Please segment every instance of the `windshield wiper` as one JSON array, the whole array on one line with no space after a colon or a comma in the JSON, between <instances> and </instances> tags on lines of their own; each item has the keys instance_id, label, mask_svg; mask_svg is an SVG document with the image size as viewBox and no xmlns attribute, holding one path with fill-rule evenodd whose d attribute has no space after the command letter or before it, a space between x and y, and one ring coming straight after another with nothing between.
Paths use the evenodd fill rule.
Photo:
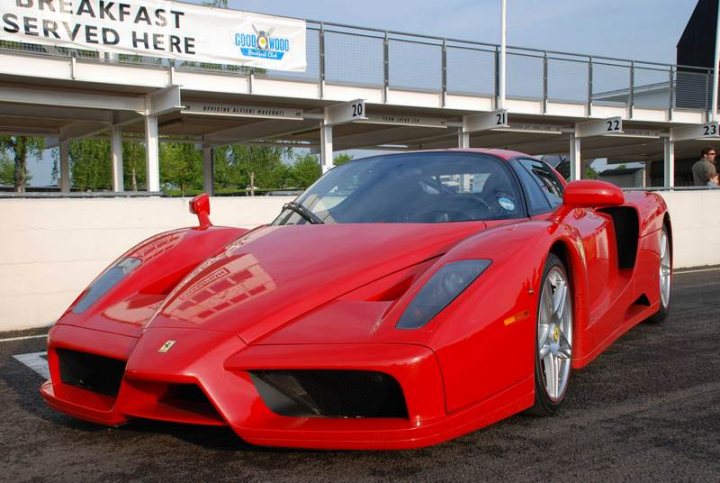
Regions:
<instances>
[{"instance_id":1,"label":"windshield wiper","mask_svg":"<svg viewBox=\"0 0 720 483\"><path fill-rule=\"evenodd\" d=\"M307 221L312 224L324 224L324 221L311 211L301 204L297 203L293 201L285 204L283 208L295 212Z\"/></svg>"}]
</instances>

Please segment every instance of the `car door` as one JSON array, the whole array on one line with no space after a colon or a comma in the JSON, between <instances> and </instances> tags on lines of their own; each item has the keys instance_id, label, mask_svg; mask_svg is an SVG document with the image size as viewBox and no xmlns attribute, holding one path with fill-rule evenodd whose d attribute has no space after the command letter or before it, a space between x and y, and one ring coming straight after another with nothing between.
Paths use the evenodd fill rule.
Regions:
<instances>
[{"instance_id":1,"label":"car door","mask_svg":"<svg viewBox=\"0 0 720 483\"><path fill-rule=\"evenodd\" d=\"M612 305L614 293L618 291L620 283L617 260L616 236L611 217L604 213L591 209L575 209L568 213L562 221L570 225L580 233L586 265L592 269L587 281L588 294L590 303L589 320L589 327L600 321ZM514 166L524 188L529 213L533 219L549 219L562 203L563 185L554 171L541 161L532 159L518 159Z\"/></svg>"}]
</instances>

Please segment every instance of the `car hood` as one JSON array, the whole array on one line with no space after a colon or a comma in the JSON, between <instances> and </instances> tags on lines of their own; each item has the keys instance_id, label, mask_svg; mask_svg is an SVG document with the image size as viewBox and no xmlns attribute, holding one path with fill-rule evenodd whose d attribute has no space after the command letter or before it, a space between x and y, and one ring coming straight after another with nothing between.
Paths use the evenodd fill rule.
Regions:
<instances>
[{"instance_id":1,"label":"car hood","mask_svg":"<svg viewBox=\"0 0 720 483\"><path fill-rule=\"evenodd\" d=\"M455 244L487 226L482 222L461 222L442 224L342 224L276 226L259 228L229 244L222 253L203 262L172 291L149 323L150 327L198 328L233 333L250 343L283 327L296 318L351 291L385 276L442 254Z\"/></svg>"}]
</instances>

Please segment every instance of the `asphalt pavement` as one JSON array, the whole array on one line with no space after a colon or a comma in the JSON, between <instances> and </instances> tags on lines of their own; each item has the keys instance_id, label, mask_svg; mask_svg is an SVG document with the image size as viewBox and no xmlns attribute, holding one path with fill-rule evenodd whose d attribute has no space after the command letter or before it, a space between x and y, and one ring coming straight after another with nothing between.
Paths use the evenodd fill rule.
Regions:
<instances>
[{"instance_id":1,"label":"asphalt pavement","mask_svg":"<svg viewBox=\"0 0 720 483\"><path fill-rule=\"evenodd\" d=\"M675 274L670 317L661 324L642 323L621 338L587 368L574 374L566 403L557 416L548 418L519 415L439 446L419 450L376 452L346 451L309 451L257 448L244 443L229 430L139 421L115 430L75 420L50 410L42 401L37 390L44 378L12 356L44 351L45 338L0 341L0 481L310 481L570 481L665 481L720 482L720 267Z\"/></svg>"}]
</instances>

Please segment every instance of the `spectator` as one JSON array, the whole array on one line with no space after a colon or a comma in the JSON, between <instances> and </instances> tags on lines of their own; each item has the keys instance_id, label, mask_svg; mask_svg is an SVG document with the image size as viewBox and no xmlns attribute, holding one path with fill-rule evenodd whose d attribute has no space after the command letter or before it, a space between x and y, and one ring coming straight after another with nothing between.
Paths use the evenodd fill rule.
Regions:
<instances>
[{"instance_id":1,"label":"spectator","mask_svg":"<svg viewBox=\"0 0 720 483\"><path fill-rule=\"evenodd\" d=\"M711 188L720 188L720 175L716 172L709 180L706 185Z\"/></svg>"},{"instance_id":2,"label":"spectator","mask_svg":"<svg viewBox=\"0 0 720 483\"><path fill-rule=\"evenodd\" d=\"M717 174L716 161L716 149L713 147L706 147L701 150L701 159L692 165L693 182L695 186L707 186L707 184L711 179L713 175Z\"/></svg>"}]
</instances>

